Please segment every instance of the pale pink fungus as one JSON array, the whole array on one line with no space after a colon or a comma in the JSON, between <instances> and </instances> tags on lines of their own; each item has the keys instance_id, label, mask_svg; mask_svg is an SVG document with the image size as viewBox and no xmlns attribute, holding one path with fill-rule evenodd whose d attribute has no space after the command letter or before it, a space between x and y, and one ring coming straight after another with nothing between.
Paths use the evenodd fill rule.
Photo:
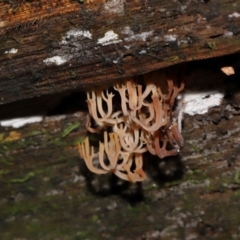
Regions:
<instances>
[{"instance_id":1,"label":"pale pink fungus","mask_svg":"<svg viewBox=\"0 0 240 240\"><path fill-rule=\"evenodd\" d=\"M159 71L144 75L144 84L140 84L132 78L124 81L113 86L114 94L108 90L93 90L87 93L87 100L89 111L89 117L86 124L86 128L92 133L96 133L110 127L113 132L108 133L104 130L104 143L100 142L98 155L100 168L93 165L94 152L93 147L90 148L88 137L83 143L79 144L79 151L80 155L84 160L89 170L97 174L103 174L111 172L120 178L132 182L143 181L146 177L143 168L142 153L148 151L152 154L162 158L178 154L180 149L184 145L184 141L180 132L179 132L177 124L173 117L173 106L178 93L184 88L184 82L180 79L180 84L174 79L165 77L166 82L163 82L162 76ZM121 103L118 108L114 102L115 97L121 98Z\"/></svg>"}]
</instances>

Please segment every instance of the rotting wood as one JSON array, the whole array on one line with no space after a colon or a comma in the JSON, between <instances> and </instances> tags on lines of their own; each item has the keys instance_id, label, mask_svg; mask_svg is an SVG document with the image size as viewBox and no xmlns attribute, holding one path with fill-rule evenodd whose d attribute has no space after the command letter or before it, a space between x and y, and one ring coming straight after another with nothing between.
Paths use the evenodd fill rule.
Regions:
<instances>
[{"instance_id":1,"label":"rotting wood","mask_svg":"<svg viewBox=\"0 0 240 240\"><path fill-rule=\"evenodd\" d=\"M186 143L180 158L168 158L164 160L155 159L150 156L145 155L146 171L149 178L141 185L124 183L114 178L103 176L94 176L84 168L83 160L79 158L76 145L78 141L82 141L85 135L84 124L86 120L86 113L82 112L74 115L70 114L64 118L46 119L41 123L32 124L18 129L0 127L0 194L0 234L2 239L107 239L132 239L136 240L145 239L158 239L153 236L165 239L191 239L193 235L197 239L229 239L229 236L239 236L239 211L240 197L239 193L240 183L240 162L239 139L240 129L237 123L240 121L239 115L234 115L228 119L222 119L217 125L212 123L210 114L196 117L185 116L185 126L183 133ZM92 139L97 144L99 139Z\"/></svg>"},{"instance_id":2,"label":"rotting wood","mask_svg":"<svg viewBox=\"0 0 240 240\"><path fill-rule=\"evenodd\" d=\"M94 176L86 169L83 159L79 158L76 142L83 141L86 135L85 125L87 109L80 93L75 95L76 100L70 97L64 105L62 101L60 109L65 105L67 110L72 110L73 114L68 114L65 110L65 115L61 117L46 118L40 123L31 124L18 129L14 129L10 127L0 127L0 235L2 239L114 239L118 240L125 239L137 240L148 239L164 239L168 240L177 239L238 239L240 235L239 229L240 179L240 155L239 140L240 128L238 123L240 119L239 110L239 89L236 84L233 89L236 91L230 100L235 100L226 108L226 98L220 106L213 109L204 115L184 117L183 135L186 143L180 157L168 158L161 160L150 155L144 155L144 165L148 178L141 184L131 185L110 176ZM186 84L186 88L190 90L197 86L198 92L202 89L209 90L209 79L214 90L221 89L228 91L231 78L238 85L236 74L232 76L225 76L219 69L227 63L234 67L235 72L239 74L240 66L237 61L239 54L218 59L216 66L213 59L192 63ZM45 96L45 100L38 98L31 100L31 109L26 109L26 100L0 106L0 119L9 117L9 113L26 115L31 114L42 114L42 105L46 106L46 111L54 112L48 104L51 98ZM90 135L91 140L97 147L99 140L99 136ZM54 95L55 103L51 103L53 109L61 101ZM203 81L192 84L194 77ZM236 109L228 107L233 105L237 105ZM217 124L212 123L218 118ZM81 104L77 107L74 103Z\"/></svg>"},{"instance_id":3,"label":"rotting wood","mask_svg":"<svg viewBox=\"0 0 240 240\"><path fill-rule=\"evenodd\" d=\"M89 87L101 84L108 84L115 80L148 72L157 69L169 66L177 63L220 56L240 51L239 37L240 29L240 5L238 0L229 1L225 0L217 1L182 1L152 0L144 1L140 0L130 1L119 0L105 1L94 1L82 4L77 1L64 0L20 1L0 1L0 69L1 73L0 80L0 103L2 104L18 100L80 88Z\"/></svg>"}]
</instances>

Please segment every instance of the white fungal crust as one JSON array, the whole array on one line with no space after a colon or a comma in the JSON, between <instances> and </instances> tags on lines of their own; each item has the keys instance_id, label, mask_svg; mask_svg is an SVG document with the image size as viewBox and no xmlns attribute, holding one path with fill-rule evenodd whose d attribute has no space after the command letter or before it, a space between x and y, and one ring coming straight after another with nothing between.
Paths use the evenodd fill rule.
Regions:
<instances>
[{"instance_id":1,"label":"white fungal crust","mask_svg":"<svg viewBox=\"0 0 240 240\"><path fill-rule=\"evenodd\" d=\"M93 133L99 132L103 130L107 127L112 129L113 132L108 133L104 130L104 143L99 142L99 164L100 168L95 167L92 162L94 156L93 147L90 152L90 147L88 138L81 144L79 144L79 152L81 156L85 161L88 168L93 172L97 174L103 174L108 172L112 172L122 179L132 182L142 181L147 177L142 168L143 164L142 158L142 154L147 151L161 158L178 154L180 149L184 144L182 136L178 129L177 122L173 120L172 111L173 105L178 93L184 88L184 83L181 77L179 82L171 78L167 78L158 72L153 72L144 76L144 83L140 84L132 78L114 85L112 92L103 89L93 90L87 93L87 102L89 110L89 117L86 124L87 130ZM114 99L120 99L121 103L119 105L113 104L119 101L114 101ZM103 157L107 155L108 161Z\"/></svg>"}]
</instances>

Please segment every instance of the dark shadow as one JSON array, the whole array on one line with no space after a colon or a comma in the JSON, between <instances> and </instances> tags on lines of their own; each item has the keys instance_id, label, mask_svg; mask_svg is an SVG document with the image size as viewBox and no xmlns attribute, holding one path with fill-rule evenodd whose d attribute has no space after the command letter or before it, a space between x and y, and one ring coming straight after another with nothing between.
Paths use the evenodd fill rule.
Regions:
<instances>
[{"instance_id":1,"label":"dark shadow","mask_svg":"<svg viewBox=\"0 0 240 240\"><path fill-rule=\"evenodd\" d=\"M154 156L148 153L146 153L144 157L144 166L149 178L150 178L160 186L162 186L167 182L176 181L184 177L185 167L181 159L181 155L172 156L164 158L165 159L160 159L156 156Z\"/></svg>"},{"instance_id":2,"label":"dark shadow","mask_svg":"<svg viewBox=\"0 0 240 240\"><path fill-rule=\"evenodd\" d=\"M107 174L103 176L100 176L93 173L88 170L84 163L79 167L80 171L80 174L84 176L86 181L86 185L88 189L93 195L104 198L116 195L121 198L127 202L132 206L133 206L143 201L144 201L144 195L142 189L142 183L136 183L134 184L120 179L113 174Z\"/></svg>"},{"instance_id":3,"label":"dark shadow","mask_svg":"<svg viewBox=\"0 0 240 240\"><path fill-rule=\"evenodd\" d=\"M66 91L66 92L49 95L38 97L31 99L26 99L15 102L5 104L0 106L0 120L25 117L34 116L48 116L64 114L70 114L74 113L78 111L87 111L86 96L85 92L77 91Z\"/></svg>"},{"instance_id":4,"label":"dark shadow","mask_svg":"<svg viewBox=\"0 0 240 240\"><path fill-rule=\"evenodd\" d=\"M144 193L142 187L142 183L140 182L134 184L120 179L113 174L97 175L89 171L83 161L80 167L79 165L80 174L84 176L86 181L86 185L88 189L93 195L105 198L114 195L116 195L126 201L132 206L137 204L145 200ZM169 157L162 159L147 153L148 154L144 154L144 169L149 178L156 183L161 187L166 183L179 180L184 177L185 168L180 155Z\"/></svg>"}]
</instances>

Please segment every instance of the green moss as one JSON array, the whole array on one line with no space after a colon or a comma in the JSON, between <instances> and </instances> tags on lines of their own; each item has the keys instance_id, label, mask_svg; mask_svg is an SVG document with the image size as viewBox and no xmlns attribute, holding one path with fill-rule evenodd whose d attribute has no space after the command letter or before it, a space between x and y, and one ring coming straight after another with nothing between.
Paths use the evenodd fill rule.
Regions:
<instances>
[{"instance_id":1,"label":"green moss","mask_svg":"<svg viewBox=\"0 0 240 240\"><path fill-rule=\"evenodd\" d=\"M92 222L95 223L96 223L98 219L99 219L97 215L93 215L91 218Z\"/></svg>"},{"instance_id":2,"label":"green moss","mask_svg":"<svg viewBox=\"0 0 240 240\"><path fill-rule=\"evenodd\" d=\"M78 122L76 122L72 124L64 129L62 134L61 137L64 138L67 136L74 130L80 126L80 123Z\"/></svg>"},{"instance_id":3,"label":"green moss","mask_svg":"<svg viewBox=\"0 0 240 240\"><path fill-rule=\"evenodd\" d=\"M240 178L239 180L240 172L239 170L236 170L234 176L234 182L240 184Z\"/></svg>"},{"instance_id":4,"label":"green moss","mask_svg":"<svg viewBox=\"0 0 240 240\"><path fill-rule=\"evenodd\" d=\"M72 77L76 77L77 76L77 72L75 71L71 71L71 73Z\"/></svg>"},{"instance_id":5,"label":"green moss","mask_svg":"<svg viewBox=\"0 0 240 240\"><path fill-rule=\"evenodd\" d=\"M0 175L4 175L9 173L9 171L7 170L0 170Z\"/></svg>"},{"instance_id":6,"label":"green moss","mask_svg":"<svg viewBox=\"0 0 240 240\"><path fill-rule=\"evenodd\" d=\"M236 191L235 191L232 196L233 201L238 202L240 201L240 192Z\"/></svg>"},{"instance_id":7,"label":"green moss","mask_svg":"<svg viewBox=\"0 0 240 240\"><path fill-rule=\"evenodd\" d=\"M9 157L5 156L0 158L0 163L3 163L4 165L11 166L13 165L13 162L11 161L13 161L11 157L7 156Z\"/></svg>"},{"instance_id":8,"label":"green moss","mask_svg":"<svg viewBox=\"0 0 240 240\"><path fill-rule=\"evenodd\" d=\"M198 146L191 144L187 144L189 148L193 149L197 154L200 150Z\"/></svg>"},{"instance_id":9,"label":"green moss","mask_svg":"<svg viewBox=\"0 0 240 240\"><path fill-rule=\"evenodd\" d=\"M189 179L193 179L204 180L208 177L206 175L202 170L198 169L195 169L190 172L185 176Z\"/></svg>"},{"instance_id":10,"label":"green moss","mask_svg":"<svg viewBox=\"0 0 240 240\"><path fill-rule=\"evenodd\" d=\"M208 42L207 45L211 50L210 53L212 53L216 48L216 42Z\"/></svg>"},{"instance_id":11,"label":"green moss","mask_svg":"<svg viewBox=\"0 0 240 240\"><path fill-rule=\"evenodd\" d=\"M1 144L0 147L0 153L2 153L7 152L5 151L9 149L8 148L7 144Z\"/></svg>"},{"instance_id":12,"label":"green moss","mask_svg":"<svg viewBox=\"0 0 240 240\"><path fill-rule=\"evenodd\" d=\"M172 57L171 57L167 59L164 60L166 61L173 62L179 60L179 57L178 56L174 56Z\"/></svg>"},{"instance_id":13,"label":"green moss","mask_svg":"<svg viewBox=\"0 0 240 240\"><path fill-rule=\"evenodd\" d=\"M81 231L78 237L80 238L78 239L84 239L88 238L91 234L91 232L89 231Z\"/></svg>"},{"instance_id":14,"label":"green moss","mask_svg":"<svg viewBox=\"0 0 240 240\"><path fill-rule=\"evenodd\" d=\"M58 138L54 138L51 142L51 144L56 145L54 146L59 146L60 147L65 145L65 142L62 141L61 138L57 137Z\"/></svg>"},{"instance_id":15,"label":"green moss","mask_svg":"<svg viewBox=\"0 0 240 240\"><path fill-rule=\"evenodd\" d=\"M148 185L145 189L146 190L151 190L155 188L158 188L159 187L156 183L152 183Z\"/></svg>"},{"instance_id":16,"label":"green moss","mask_svg":"<svg viewBox=\"0 0 240 240\"><path fill-rule=\"evenodd\" d=\"M34 136L43 134L43 131L38 130L34 130L30 132L29 131L28 136Z\"/></svg>"},{"instance_id":17,"label":"green moss","mask_svg":"<svg viewBox=\"0 0 240 240\"><path fill-rule=\"evenodd\" d=\"M30 172L22 178L18 178L10 180L9 183L23 183L27 181L32 178L35 174L32 172Z\"/></svg>"},{"instance_id":18,"label":"green moss","mask_svg":"<svg viewBox=\"0 0 240 240\"><path fill-rule=\"evenodd\" d=\"M165 183L166 188L167 187L171 187L176 186L183 182L183 179L179 179L181 180L172 181Z\"/></svg>"}]
</instances>

